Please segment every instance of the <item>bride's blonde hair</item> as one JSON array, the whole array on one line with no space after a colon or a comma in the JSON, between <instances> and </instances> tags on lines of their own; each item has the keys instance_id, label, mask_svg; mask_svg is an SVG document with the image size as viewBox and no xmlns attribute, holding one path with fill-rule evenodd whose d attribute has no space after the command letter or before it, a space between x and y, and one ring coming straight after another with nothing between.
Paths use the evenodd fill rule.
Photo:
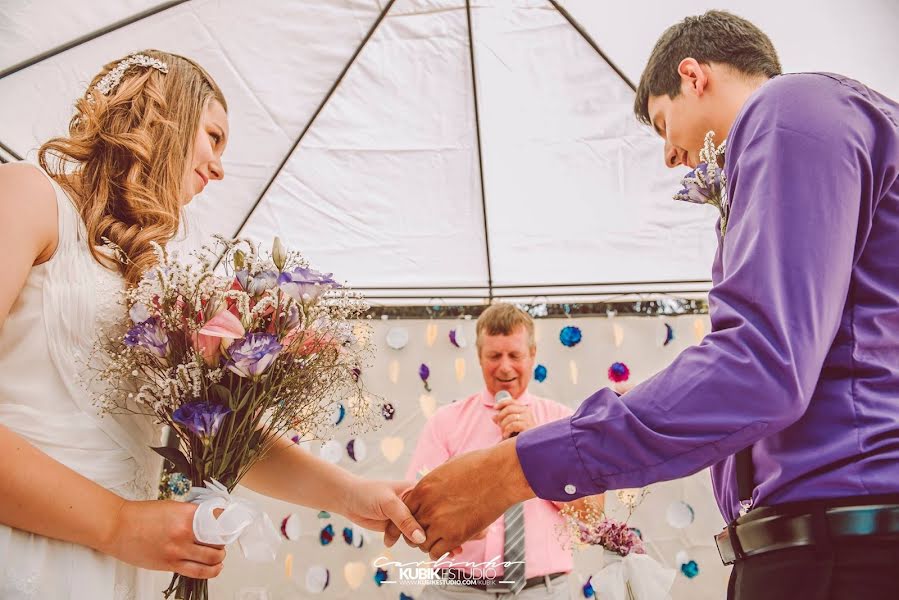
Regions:
<instances>
[{"instance_id":1,"label":"bride's blonde hair","mask_svg":"<svg viewBox=\"0 0 899 600\"><path fill-rule=\"evenodd\" d=\"M122 78L106 96L96 87L103 77L118 66L122 59L110 62L93 78L84 96L77 100L67 136L53 138L41 146L38 156L41 166L70 193L85 224L89 246L95 259L105 265L96 247L109 240L120 248L129 259L118 268L128 283L134 285L156 261L151 242L165 245L179 230L182 206L182 185L203 111L210 100L216 100L228 111L223 94L210 75L191 59L158 50L144 50L139 53L166 63L167 71L145 66L128 66Z\"/></svg>"}]
</instances>

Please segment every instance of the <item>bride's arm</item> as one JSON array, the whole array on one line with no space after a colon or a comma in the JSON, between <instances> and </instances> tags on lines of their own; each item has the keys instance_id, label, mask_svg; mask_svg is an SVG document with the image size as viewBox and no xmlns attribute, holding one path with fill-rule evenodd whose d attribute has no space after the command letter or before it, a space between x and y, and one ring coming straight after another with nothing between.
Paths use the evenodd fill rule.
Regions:
<instances>
[{"instance_id":1,"label":"bride's arm","mask_svg":"<svg viewBox=\"0 0 899 600\"><path fill-rule=\"evenodd\" d=\"M397 482L366 480L321 459L302 449L286 438L280 438L272 449L246 474L241 483L256 492L291 503L338 513L369 529L383 531L389 522L393 522L410 539L425 539L423 531L401 499L402 492L412 486L407 482Z\"/></svg>"}]
</instances>

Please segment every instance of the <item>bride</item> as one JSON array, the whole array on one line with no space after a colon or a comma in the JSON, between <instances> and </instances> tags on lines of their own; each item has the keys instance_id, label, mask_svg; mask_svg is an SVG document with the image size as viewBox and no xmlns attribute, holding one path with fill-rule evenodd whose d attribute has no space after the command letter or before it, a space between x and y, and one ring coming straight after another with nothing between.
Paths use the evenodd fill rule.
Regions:
<instances>
[{"instance_id":1,"label":"bride","mask_svg":"<svg viewBox=\"0 0 899 600\"><path fill-rule=\"evenodd\" d=\"M207 72L188 58L150 49L107 64L77 102L67 136L50 140L39 149L40 166L18 163L0 166L0 255L4 264L0 295L0 598L121 600L161 597L161 586L149 570L174 571L193 578L213 578L221 572L225 549L196 543L191 528L196 505L155 499L161 464L148 447L159 443L159 431L153 423L134 416L99 416L79 372L97 334L123 314L117 292L136 281L155 262L150 242L165 243L178 232L182 208L211 181L224 178L221 157L228 139L227 101ZM392 521L412 540L424 542L424 534L399 497L408 483L363 480L284 441L245 477L244 486L285 501L336 512L365 527L381 531ZM106 239L121 247L133 261L128 265L111 262L102 245Z\"/></svg>"}]
</instances>

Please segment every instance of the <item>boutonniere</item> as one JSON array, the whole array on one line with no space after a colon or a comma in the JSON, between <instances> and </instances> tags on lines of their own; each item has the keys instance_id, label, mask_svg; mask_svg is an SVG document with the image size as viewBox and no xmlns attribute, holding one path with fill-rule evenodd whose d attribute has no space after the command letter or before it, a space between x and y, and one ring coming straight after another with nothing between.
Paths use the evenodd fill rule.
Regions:
<instances>
[{"instance_id":1,"label":"boutonniere","mask_svg":"<svg viewBox=\"0 0 899 600\"><path fill-rule=\"evenodd\" d=\"M710 131L705 135L703 147L700 151L700 164L682 179L682 189L672 197L676 200L700 204L709 204L716 207L720 214L720 227L722 240L726 232L729 208L726 186L726 177L723 166L726 142L717 147L714 142L714 132Z\"/></svg>"}]
</instances>

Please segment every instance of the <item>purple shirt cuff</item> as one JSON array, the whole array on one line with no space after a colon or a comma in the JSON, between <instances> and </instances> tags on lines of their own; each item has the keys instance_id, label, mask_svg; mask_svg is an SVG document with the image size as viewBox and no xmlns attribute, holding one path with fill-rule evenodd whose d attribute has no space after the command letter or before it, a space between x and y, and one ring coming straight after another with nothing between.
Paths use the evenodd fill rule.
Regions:
<instances>
[{"instance_id":1,"label":"purple shirt cuff","mask_svg":"<svg viewBox=\"0 0 899 600\"><path fill-rule=\"evenodd\" d=\"M531 488L539 498L564 502L603 492L591 479L582 461L575 445L570 417L527 430L516 437L516 451L524 474Z\"/></svg>"}]
</instances>

